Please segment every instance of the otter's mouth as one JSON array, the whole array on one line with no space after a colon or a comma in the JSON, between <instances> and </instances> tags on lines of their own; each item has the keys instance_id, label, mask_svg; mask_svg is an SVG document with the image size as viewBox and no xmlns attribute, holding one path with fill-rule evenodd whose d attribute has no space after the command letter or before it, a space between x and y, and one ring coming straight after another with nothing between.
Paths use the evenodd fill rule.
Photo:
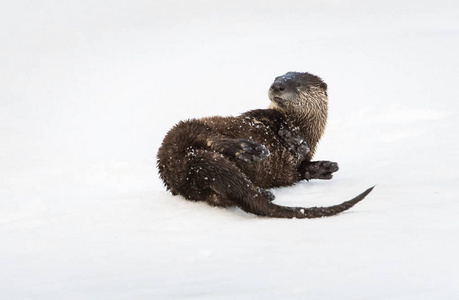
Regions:
<instances>
[{"instance_id":1,"label":"otter's mouth","mask_svg":"<svg viewBox=\"0 0 459 300\"><path fill-rule=\"evenodd\" d=\"M280 105L285 105L286 101L286 100L280 97L274 97L273 96L272 101Z\"/></svg>"}]
</instances>

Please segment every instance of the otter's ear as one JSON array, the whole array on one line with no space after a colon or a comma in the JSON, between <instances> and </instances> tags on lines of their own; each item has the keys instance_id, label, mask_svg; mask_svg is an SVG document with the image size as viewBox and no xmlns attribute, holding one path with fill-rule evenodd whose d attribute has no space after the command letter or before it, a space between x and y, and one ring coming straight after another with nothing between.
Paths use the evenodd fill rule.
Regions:
<instances>
[{"instance_id":1,"label":"otter's ear","mask_svg":"<svg viewBox=\"0 0 459 300\"><path fill-rule=\"evenodd\" d=\"M327 91L327 87L328 87L326 83L324 83L324 82L320 84L320 86L323 90L324 88L324 91Z\"/></svg>"}]
</instances>

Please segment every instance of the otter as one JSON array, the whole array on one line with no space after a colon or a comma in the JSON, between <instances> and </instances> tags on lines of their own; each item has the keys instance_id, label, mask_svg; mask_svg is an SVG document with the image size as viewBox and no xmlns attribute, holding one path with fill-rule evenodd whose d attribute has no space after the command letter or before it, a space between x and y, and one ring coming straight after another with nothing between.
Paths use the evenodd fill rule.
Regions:
<instances>
[{"instance_id":1,"label":"otter","mask_svg":"<svg viewBox=\"0 0 459 300\"><path fill-rule=\"evenodd\" d=\"M354 198L341 204L327 207L288 207L273 204L274 196L268 189L293 185L302 180L320 179L329 180L339 168L337 162L325 161L312 161L317 145L325 129L328 113L327 84L319 77L309 73L289 72L284 75L276 77L269 90L270 104L267 109L252 110L235 117L225 117L217 116L181 121L167 133L157 153L157 165L160 176L168 190L174 195L181 195L191 201L204 201L214 206L227 207L236 206L249 213L261 216L280 218L314 218L335 215L350 208L363 199L372 191L373 186Z\"/></svg>"}]
</instances>

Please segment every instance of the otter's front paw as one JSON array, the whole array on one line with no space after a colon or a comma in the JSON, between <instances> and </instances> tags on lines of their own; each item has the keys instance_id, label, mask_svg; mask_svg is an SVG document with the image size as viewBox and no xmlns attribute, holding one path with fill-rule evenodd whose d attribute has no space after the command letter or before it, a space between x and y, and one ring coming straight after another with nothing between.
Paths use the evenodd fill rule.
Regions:
<instances>
[{"instance_id":1,"label":"otter's front paw","mask_svg":"<svg viewBox=\"0 0 459 300\"><path fill-rule=\"evenodd\" d=\"M278 133L278 134L286 145L290 151L300 156L307 155L310 151L310 150L305 140L300 136L293 130L289 130L285 128L281 128Z\"/></svg>"},{"instance_id":2,"label":"otter's front paw","mask_svg":"<svg viewBox=\"0 0 459 300\"><path fill-rule=\"evenodd\" d=\"M317 161L315 162L309 162L302 166L303 169L301 170L303 175L304 179L308 180L313 179L330 179L334 176L331 174L339 170L338 164L336 162L324 161Z\"/></svg>"},{"instance_id":3,"label":"otter's front paw","mask_svg":"<svg viewBox=\"0 0 459 300\"><path fill-rule=\"evenodd\" d=\"M259 161L269 156L270 154L269 150L265 146L248 140L241 139L239 140L235 140L228 144L223 147L222 153L226 155L235 157L242 160L246 162Z\"/></svg>"}]
</instances>

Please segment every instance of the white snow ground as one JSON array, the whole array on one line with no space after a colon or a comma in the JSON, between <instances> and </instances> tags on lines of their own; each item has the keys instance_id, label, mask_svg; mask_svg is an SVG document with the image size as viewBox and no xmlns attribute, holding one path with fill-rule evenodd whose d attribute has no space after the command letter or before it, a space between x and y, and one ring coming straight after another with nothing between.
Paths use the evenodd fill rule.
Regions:
<instances>
[{"instance_id":1,"label":"white snow ground","mask_svg":"<svg viewBox=\"0 0 459 300\"><path fill-rule=\"evenodd\" d=\"M459 299L459 190L458 186L459 6L457 1L192 1L1 1L0 18L0 299ZM329 124L315 158L339 161L341 168L333 180L305 183L274 191L280 205L320 206L341 203L377 183L375 190L354 208L335 217L309 220L286 220L259 218L236 209L221 209L171 196L163 189L155 167L155 154L167 130L181 119L210 115L232 115L268 105L267 90L274 77L291 70L308 71L322 76L329 86L330 104Z\"/></svg>"}]
</instances>

